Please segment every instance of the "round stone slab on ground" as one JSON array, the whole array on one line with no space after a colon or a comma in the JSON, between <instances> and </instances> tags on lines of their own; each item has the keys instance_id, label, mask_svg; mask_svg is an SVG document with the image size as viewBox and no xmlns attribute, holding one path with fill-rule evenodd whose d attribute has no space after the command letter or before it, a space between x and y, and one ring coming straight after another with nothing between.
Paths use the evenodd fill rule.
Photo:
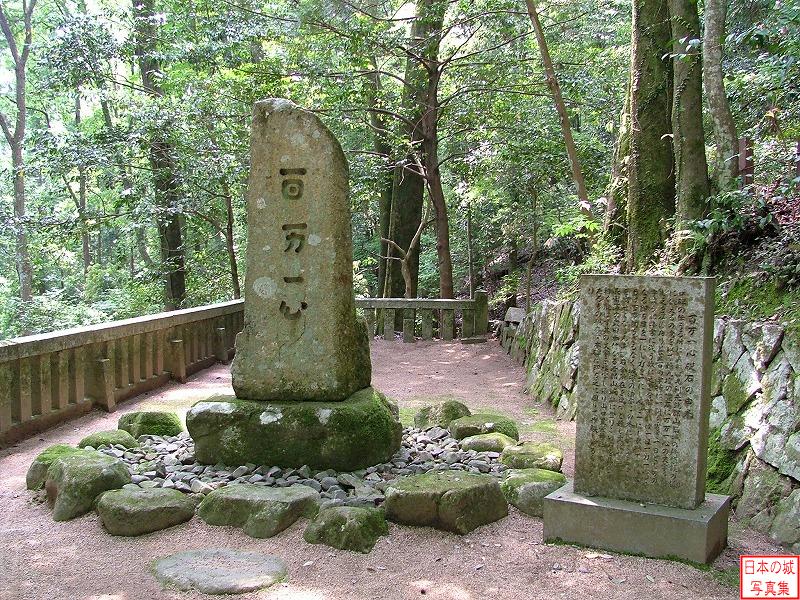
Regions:
<instances>
[{"instance_id":1,"label":"round stone slab on ground","mask_svg":"<svg viewBox=\"0 0 800 600\"><path fill-rule=\"evenodd\" d=\"M501 488L507 501L521 511L531 516L541 517L543 513L543 501L544 497L566 484L567 480L562 473L536 468L530 469L514 469L507 471L506 475L501 484Z\"/></svg>"},{"instance_id":2,"label":"round stone slab on ground","mask_svg":"<svg viewBox=\"0 0 800 600\"><path fill-rule=\"evenodd\" d=\"M121 416L118 422L118 428L128 431L135 439L142 435L174 436L179 434L184 430L180 419L177 414L171 412L161 411L138 411L125 414Z\"/></svg>"},{"instance_id":3,"label":"round stone slab on ground","mask_svg":"<svg viewBox=\"0 0 800 600\"><path fill-rule=\"evenodd\" d=\"M499 520L508 515L508 506L496 478L489 475L460 472L431 472L423 474L399 478L387 486L384 507L388 519L401 524L427 526L463 535L482 525Z\"/></svg>"},{"instance_id":4,"label":"round stone slab on ground","mask_svg":"<svg viewBox=\"0 0 800 600\"><path fill-rule=\"evenodd\" d=\"M449 427L452 437L459 439L486 433L497 432L502 433L516 440L520 439L517 426L515 422L509 418L498 415L482 413L459 418L451 422Z\"/></svg>"},{"instance_id":5,"label":"round stone slab on ground","mask_svg":"<svg viewBox=\"0 0 800 600\"><path fill-rule=\"evenodd\" d=\"M77 444L80 449L89 446L96 448L103 446L108 446L121 445L128 449L138 447L139 444L133 436L128 431L120 429L103 431L93 433L85 437Z\"/></svg>"},{"instance_id":6,"label":"round stone slab on ground","mask_svg":"<svg viewBox=\"0 0 800 600\"><path fill-rule=\"evenodd\" d=\"M232 484L210 492L203 500L198 509L199 516L209 525L227 525L241 527L246 534L255 538L266 538L271 537L284 530L302 516L313 517L317 514L320 495L315 490L304 485L294 485L282 488L274 488L244 484Z\"/></svg>"},{"instance_id":7,"label":"round stone slab on ground","mask_svg":"<svg viewBox=\"0 0 800 600\"><path fill-rule=\"evenodd\" d=\"M208 594L241 594L262 589L284 580L287 576L287 567L284 561L276 557L255 552L220 549L205 549L180 552L153 562L153 571L155 576L164 586L177 588L182 591L196 590Z\"/></svg>"},{"instance_id":8,"label":"round stone slab on ground","mask_svg":"<svg viewBox=\"0 0 800 600\"><path fill-rule=\"evenodd\" d=\"M517 440L499 432L492 432L494 433L479 434L462 439L460 445L463 450L474 450L478 452L486 452L490 451L497 452L502 452L505 447L518 444Z\"/></svg>"},{"instance_id":9,"label":"round stone slab on ground","mask_svg":"<svg viewBox=\"0 0 800 600\"><path fill-rule=\"evenodd\" d=\"M338 506L321 510L316 519L309 524L304 533L304 539L309 543L316 544L321 543L339 549L365 553L369 553L379 538L389 534L384 511L380 509L373 508L345 506Z\"/></svg>"},{"instance_id":10,"label":"round stone slab on ground","mask_svg":"<svg viewBox=\"0 0 800 600\"><path fill-rule=\"evenodd\" d=\"M436 426L447 428L452 421L458 418L471 415L471 411L467 406L460 402L455 400L447 400L437 404L423 407L414 415L414 422L415 426L423 429Z\"/></svg>"},{"instance_id":11,"label":"round stone slab on ground","mask_svg":"<svg viewBox=\"0 0 800 600\"><path fill-rule=\"evenodd\" d=\"M44 486L47 476L47 472L51 464L57 459L63 456L78 454L88 453L92 452L64 444L57 444L49 447L38 455L31 464L26 476L26 487L30 490L36 490L40 489Z\"/></svg>"},{"instance_id":12,"label":"round stone slab on ground","mask_svg":"<svg viewBox=\"0 0 800 600\"><path fill-rule=\"evenodd\" d=\"M514 446L508 446L502 451L501 462L512 469L544 469L552 471L560 471L563 459L563 454L561 450L551 444L544 442L524 442Z\"/></svg>"},{"instance_id":13,"label":"round stone slab on ground","mask_svg":"<svg viewBox=\"0 0 800 600\"><path fill-rule=\"evenodd\" d=\"M153 488L149 489L124 489L108 491L101 495L97 501L96 510L105 529L112 535L125 536L136 536L164 529L190 520L195 514L195 503L186 495L174 489Z\"/></svg>"},{"instance_id":14,"label":"round stone slab on ground","mask_svg":"<svg viewBox=\"0 0 800 600\"><path fill-rule=\"evenodd\" d=\"M195 404L186 415L187 428L195 444L195 455L199 463L241 465L249 463L282 467L297 467L307 465L315 469L334 469L338 471L353 471L388 461L401 445L402 427L393 414L389 400L372 388L366 388L339 402L262 402L241 400L229 395L218 395Z\"/></svg>"},{"instance_id":15,"label":"round stone slab on ground","mask_svg":"<svg viewBox=\"0 0 800 600\"><path fill-rule=\"evenodd\" d=\"M97 496L106 491L120 488L131 481L130 472L121 460L96 452L91 451L78 454L71 454L55 459L48 470L45 485L48 501L53 509L52 517L56 521L65 521L90 512Z\"/></svg>"}]
</instances>

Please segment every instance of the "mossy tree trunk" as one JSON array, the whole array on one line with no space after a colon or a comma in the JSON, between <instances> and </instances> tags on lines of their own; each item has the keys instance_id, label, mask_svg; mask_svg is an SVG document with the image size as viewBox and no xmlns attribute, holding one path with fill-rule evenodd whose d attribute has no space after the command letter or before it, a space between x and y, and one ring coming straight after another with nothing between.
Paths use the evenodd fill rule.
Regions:
<instances>
[{"instance_id":1,"label":"mossy tree trunk","mask_svg":"<svg viewBox=\"0 0 800 600\"><path fill-rule=\"evenodd\" d=\"M666 0L633 0L630 111L630 158L628 166L628 194L627 211L628 231L626 253L626 268L630 272L646 265L666 239L668 219L673 216L675 208L675 189L673 151L670 139L671 126L672 68L669 58L671 34Z\"/></svg>"},{"instance_id":2,"label":"mossy tree trunk","mask_svg":"<svg viewBox=\"0 0 800 600\"><path fill-rule=\"evenodd\" d=\"M699 50L700 36L697 0L668 0L674 53L673 70L674 82L673 86L672 123L676 178L676 232L684 229L688 221L700 219L707 214L707 203L710 192L705 147L705 139L702 120L702 64Z\"/></svg>"},{"instance_id":3,"label":"mossy tree trunk","mask_svg":"<svg viewBox=\"0 0 800 600\"><path fill-rule=\"evenodd\" d=\"M629 83L624 107L620 114L619 128L614 150L611 179L607 194L607 207L604 219L604 233L612 243L624 248L627 243L627 207L628 185L628 166L630 159L630 85Z\"/></svg>"}]
</instances>

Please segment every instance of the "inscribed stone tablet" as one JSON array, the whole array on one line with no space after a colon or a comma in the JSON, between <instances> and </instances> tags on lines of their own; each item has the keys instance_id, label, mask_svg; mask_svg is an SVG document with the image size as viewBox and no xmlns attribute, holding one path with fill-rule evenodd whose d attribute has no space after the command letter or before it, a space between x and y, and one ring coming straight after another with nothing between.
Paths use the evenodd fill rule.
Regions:
<instances>
[{"instance_id":1,"label":"inscribed stone tablet","mask_svg":"<svg viewBox=\"0 0 800 600\"><path fill-rule=\"evenodd\" d=\"M710 372L713 326L714 278L587 275L581 278L580 367L576 444L575 491L584 495L609 497L693 509L704 500L708 429Z\"/></svg>"},{"instance_id":2,"label":"inscribed stone tablet","mask_svg":"<svg viewBox=\"0 0 800 600\"><path fill-rule=\"evenodd\" d=\"M270 99L255 103L251 137L251 164L247 203L248 237L244 319L244 329L237 337L235 358L232 366L233 386L237 397L250 400L274 400L341 401L370 384L371 375L368 342L364 325L356 320L352 280L352 249L347 162L337 140L316 116L283 99Z\"/></svg>"}]
</instances>

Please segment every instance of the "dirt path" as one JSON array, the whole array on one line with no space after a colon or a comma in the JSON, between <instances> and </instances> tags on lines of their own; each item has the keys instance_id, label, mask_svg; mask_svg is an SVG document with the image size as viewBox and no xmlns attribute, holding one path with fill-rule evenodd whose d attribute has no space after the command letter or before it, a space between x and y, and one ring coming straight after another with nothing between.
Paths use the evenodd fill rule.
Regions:
<instances>
[{"instance_id":1,"label":"dirt path","mask_svg":"<svg viewBox=\"0 0 800 600\"><path fill-rule=\"evenodd\" d=\"M240 596L247 599L324 600L410 599L422 597L445 600L560 598L738 598L738 591L719 582L713 575L679 563L608 554L606 559L586 549L542 544L542 521L512 510L509 517L462 537L429 529L390 525L390 536L380 540L371 554L365 556L304 543L302 521L274 538L256 541L234 528L208 526L197 518L184 525L138 538L120 538L107 535L92 514L64 523L53 522L46 507L33 501L25 486L25 473L32 459L47 446L58 442L75 443L92 431L114 428L121 412L161 407L183 413L194 402L213 393L231 393L229 370L221 365L198 374L185 385L174 384L128 402L116 414L93 413L0 452L0 600L134 600L214 597L164 591L148 572L151 560L184 549L214 547L250 549L282 556L289 565L290 581L260 594ZM373 385L398 401L406 421L417 407L435 398L458 398L474 410L500 411L519 420L524 438L551 439L565 448L565 473L573 474L574 423L554 423L550 409L539 406L521 392L524 374L495 344L465 345L458 343L420 342L413 345L376 341L372 346ZM759 535L732 523L730 546L714 566L729 569L742 553L776 553L780 550Z\"/></svg>"}]
</instances>

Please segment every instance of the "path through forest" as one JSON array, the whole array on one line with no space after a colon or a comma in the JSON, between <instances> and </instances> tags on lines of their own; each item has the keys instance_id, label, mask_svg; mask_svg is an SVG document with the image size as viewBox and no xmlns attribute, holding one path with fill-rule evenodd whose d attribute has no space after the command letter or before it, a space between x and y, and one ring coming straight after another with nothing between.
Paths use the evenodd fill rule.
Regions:
<instances>
[{"instance_id":1,"label":"path through forest","mask_svg":"<svg viewBox=\"0 0 800 600\"><path fill-rule=\"evenodd\" d=\"M36 454L53 443L76 443L90 432L113 428L124 411L158 408L184 412L192 403L214 393L231 393L229 368L217 366L193 376L186 385L173 384L126 403L115 414L92 413L0 452L0 600L126 600L211 598L200 594L164 591L148 571L152 559L190 548L225 547L255 550L280 556L289 564L290 581L265 592L241 596L246 599L321 600L402 599L422 597L445 600L526 600L530 598L738 598L738 591L707 572L679 563L603 553L573 547L543 545L541 520L525 516L512 508L509 517L461 537L431 529L390 525L390 536L381 539L369 556L304 543L302 520L274 538L261 540L246 537L240 529L208 526L197 517L185 525L136 538L113 537L103 532L94 513L68 522L53 522L46 507L25 490L25 472ZM549 408L539 406L522 392L524 373L494 342L476 345L437 342L397 343L376 340L372 345L373 385L398 401L406 424L418 407L438 398L457 398L476 410L499 411L518 420L523 439L548 439L565 449L564 472L571 477L573 466L574 424L555 422ZM780 550L760 535L732 523L730 545L714 565L725 570L736 564L739 554L776 553Z\"/></svg>"}]
</instances>

